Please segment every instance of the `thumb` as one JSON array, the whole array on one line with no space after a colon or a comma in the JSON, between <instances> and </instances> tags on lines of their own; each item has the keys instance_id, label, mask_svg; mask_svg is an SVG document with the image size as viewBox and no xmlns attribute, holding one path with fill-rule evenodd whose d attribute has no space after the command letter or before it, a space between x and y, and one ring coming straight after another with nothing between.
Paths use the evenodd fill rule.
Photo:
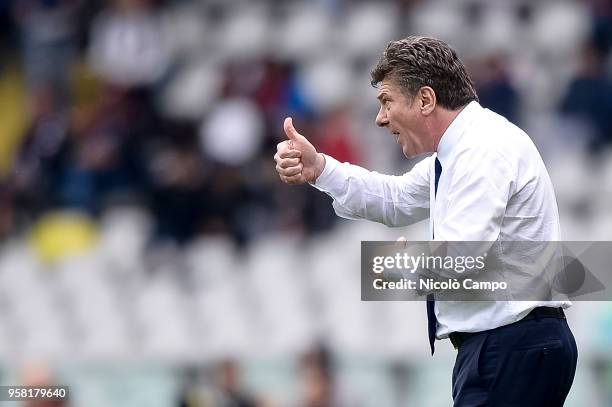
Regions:
<instances>
[{"instance_id":1,"label":"thumb","mask_svg":"<svg viewBox=\"0 0 612 407\"><path fill-rule=\"evenodd\" d=\"M292 122L292 118L291 117L287 117L284 121L284 130L289 140L294 141L294 142L301 141L304 137L297 132L294 127Z\"/></svg>"}]
</instances>

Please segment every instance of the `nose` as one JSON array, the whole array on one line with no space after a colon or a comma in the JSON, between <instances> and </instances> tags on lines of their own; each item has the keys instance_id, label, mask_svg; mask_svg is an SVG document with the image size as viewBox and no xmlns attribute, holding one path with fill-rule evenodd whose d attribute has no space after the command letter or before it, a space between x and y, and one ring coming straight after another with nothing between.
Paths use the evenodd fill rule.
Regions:
<instances>
[{"instance_id":1,"label":"nose","mask_svg":"<svg viewBox=\"0 0 612 407\"><path fill-rule=\"evenodd\" d=\"M375 120L376 125L380 127L384 127L388 124L388 120L386 114L386 110L385 112L384 106L381 106Z\"/></svg>"}]
</instances>

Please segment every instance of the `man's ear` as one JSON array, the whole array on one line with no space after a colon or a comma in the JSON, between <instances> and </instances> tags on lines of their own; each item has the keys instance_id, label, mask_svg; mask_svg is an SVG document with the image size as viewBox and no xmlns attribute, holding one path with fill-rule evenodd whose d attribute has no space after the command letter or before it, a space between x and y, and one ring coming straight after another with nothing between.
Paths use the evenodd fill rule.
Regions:
<instances>
[{"instance_id":1,"label":"man's ear","mask_svg":"<svg viewBox=\"0 0 612 407\"><path fill-rule=\"evenodd\" d=\"M419 89L419 97L421 113L426 116L430 115L434 110L436 106L437 101L435 92L430 86L425 86Z\"/></svg>"}]
</instances>

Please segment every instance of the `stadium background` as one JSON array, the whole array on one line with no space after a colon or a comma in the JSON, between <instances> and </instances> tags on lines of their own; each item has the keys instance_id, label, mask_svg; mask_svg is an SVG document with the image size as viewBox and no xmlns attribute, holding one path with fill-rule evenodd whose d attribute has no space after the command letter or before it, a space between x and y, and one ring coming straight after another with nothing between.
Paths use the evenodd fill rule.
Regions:
<instances>
[{"instance_id":1,"label":"stadium background","mask_svg":"<svg viewBox=\"0 0 612 407\"><path fill-rule=\"evenodd\" d=\"M277 179L272 158L282 134L282 118L293 115L296 127L326 153L383 172L399 174L411 168L389 135L375 128L376 94L369 84L369 71L387 42L410 34L433 35L452 43L469 67L483 104L525 128L541 151L556 188L564 240L612 240L612 57L612 5L607 1L450 0L442 1L370 1L342 0L288 1L0 0L0 383L5 384L61 383L71 385L72 406L383 406L450 406L450 377L455 352L445 340L433 360L428 353L425 310L422 303L364 303L359 300L359 249L361 240L427 240L425 222L404 230L336 219L327 197L308 187L288 187ZM578 371L567 406L612 406L612 306L608 303L579 302L567 312L580 349Z\"/></svg>"}]
</instances>

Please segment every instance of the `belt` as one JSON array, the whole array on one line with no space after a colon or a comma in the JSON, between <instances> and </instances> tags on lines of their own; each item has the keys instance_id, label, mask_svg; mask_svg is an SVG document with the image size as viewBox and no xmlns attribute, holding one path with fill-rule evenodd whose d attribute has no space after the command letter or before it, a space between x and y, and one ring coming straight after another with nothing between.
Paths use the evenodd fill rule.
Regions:
<instances>
[{"instance_id":1,"label":"belt","mask_svg":"<svg viewBox=\"0 0 612 407\"><path fill-rule=\"evenodd\" d=\"M536 307L523 318L515 323L527 320L545 318L551 318L566 319L565 315L562 308L542 307ZM449 338L455 349L458 349L461 345L463 343L473 336L480 334L488 331L481 331L479 332L468 333L464 332L454 332L449 334ZM494 329L490 330L493 331Z\"/></svg>"}]
</instances>

